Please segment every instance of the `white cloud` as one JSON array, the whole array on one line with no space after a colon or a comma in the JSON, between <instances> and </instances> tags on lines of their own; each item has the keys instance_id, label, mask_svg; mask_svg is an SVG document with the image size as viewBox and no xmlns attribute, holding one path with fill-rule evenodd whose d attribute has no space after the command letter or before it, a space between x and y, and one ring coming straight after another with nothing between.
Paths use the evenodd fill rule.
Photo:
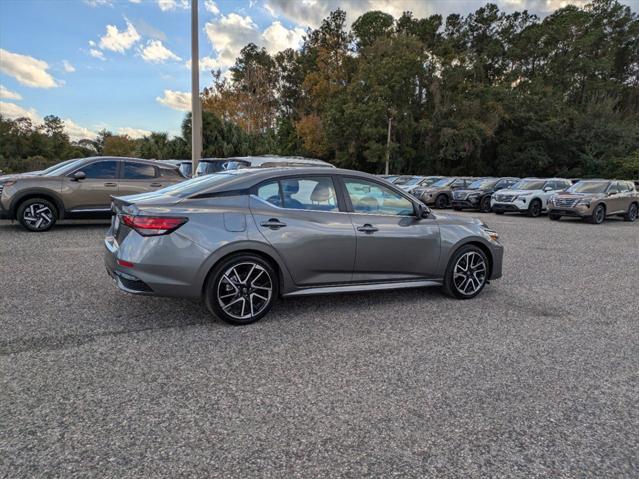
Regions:
<instances>
[{"instance_id":1,"label":"white cloud","mask_svg":"<svg viewBox=\"0 0 639 479\"><path fill-rule=\"evenodd\" d=\"M49 74L47 70L49 66L47 62L26 55L16 54L0 48L0 71L15 78L18 82L24 85L35 88L52 88L60 86L62 83Z\"/></svg>"},{"instance_id":2,"label":"white cloud","mask_svg":"<svg viewBox=\"0 0 639 479\"><path fill-rule=\"evenodd\" d=\"M140 4L141 2L141 0L128 0L131 2L129 3Z\"/></svg>"},{"instance_id":3,"label":"white cloud","mask_svg":"<svg viewBox=\"0 0 639 479\"><path fill-rule=\"evenodd\" d=\"M205 24L205 31L210 42L217 53L217 57L204 57L201 61L209 67L204 69L220 68L224 69L233 65L242 48L249 43L253 43L261 47L265 47L269 53L274 53L287 48L296 48L300 46L305 31L301 28L286 29L278 20L274 22L267 28L262 33L250 16L244 16L234 13L227 14Z\"/></svg>"},{"instance_id":4,"label":"white cloud","mask_svg":"<svg viewBox=\"0 0 639 479\"><path fill-rule=\"evenodd\" d=\"M67 60L63 60L63 67L64 71L68 73L72 73L76 71L75 67Z\"/></svg>"},{"instance_id":5,"label":"white cloud","mask_svg":"<svg viewBox=\"0 0 639 479\"><path fill-rule=\"evenodd\" d=\"M205 0L204 5L206 10L214 15L219 15L220 11L215 2L216 1L210 0Z\"/></svg>"},{"instance_id":6,"label":"white cloud","mask_svg":"<svg viewBox=\"0 0 639 479\"><path fill-rule=\"evenodd\" d=\"M69 136L71 140L76 140L88 138L94 138L98 135L95 131L79 125L70 119L63 119L65 126L65 131Z\"/></svg>"},{"instance_id":7,"label":"white cloud","mask_svg":"<svg viewBox=\"0 0 639 479\"><path fill-rule=\"evenodd\" d=\"M150 135L151 131L129 127L122 127L117 130L119 135L126 135L134 139L142 138L142 137Z\"/></svg>"},{"instance_id":8,"label":"white cloud","mask_svg":"<svg viewBox=\"0 0 639 479\"><path fill-rule=\"evenodd\" d=\"M264 4L264 8L272 17L276 17L278 16L274 9L267 3Z\"/></svg>"},{"instance_id":9,"label":"white cloud","mask_svg":"<svg viewBox=\"0 0 639 479\"><path fill-rule=\"evenodd\" d=\"M166 106L175 110L182 111L191 111L191 92L182 92L170 90L164 90L164 93L162 97L156 97L156 101Z\"/></svg>"},{"instance_id":10,"label":"white cloud","mask_svg":"<svg viewBox=\"0 0 639 479\"><path fill-rule=\"evenodd\" d=\"M90 55L95 58L102 60L106 60L103 53L101 51L94 48L91 48L89 51Z\"/></svg>"},{"instance_id":11,"label":"white cloud","mask_svg":"<svg viewBox=\"0 0 639 479\"><path fill-rule=\"evenodd\" d=\"M140 49L140 55L145 61L155 63L163 63L168 60L180 61L182 59L179 57L170 50L164 46L160 40L149 40L146 45Z\"/></svg>"},{"instance_id":12,"label":"white cloud","mask_svg":"<svg viewBox=\"0 0 639 479\"><path fill-rule=\"evenodd\" d=\"M84 3L92 7L105 6L113 6L113 0L84 0Z\"/></svg>"},{"instance_id":13,"label":"white cloud","mask_svg":"<svg viewBox=\"0 0 639 479\"><path fill-rule=\"evenodd\" d=\"M169 11L177 9L177 8L182 9L188 9L190 6L189 0L157 0L158 5L162 11Z\"/></svg>"},{"instance_id":14,"label":"white cloud","mask_svg":"<svg viewBox=\"0 0 639 479\"><path fill-rule=\"evenodd\" d=\"M106 25L106 34L100 38L99 44L101 49L103 49L114 51L121 53L130 48L141 38L132 23L125 19L127 26L126 30L119 31L116 25Z\"/></svg>"},{"instance_id":15,"label":"white cloud","mask_svg":"<svg viewBox=\"0 0 639 479\"><path fill-rule=\"evenodd\" d=\"M26 109L20 106L13 103L0 101L0 114L4 117L12 119L23 117L29 118L32 122L37 123L41 123L42 119L34 108Z\"/></svg>"},{"instance_id":16,"label":"white cloud","mask_svg":"<svg viewBox=\"0 0 639 479\"><path fill-rule=\"evenodd\" d=\"M288 48L292 48L296 49L300 47L302 43L305 30L301 28L288 29L282 25L279 21L274 21L262 34L262 40L263 44L269 53L273 54Z\"/></svg>"},{"instance_id":17,"label":"white cloud","mask_svg":"<svg viewBox=\"0 0 639 479\"><path fill-rule=\"evenodd\" d=\"M3 85L0 84L0 98L4 99L17 100L21 100L22 96L18 93L11 90L10 90Z\"/></svg>"}]
</instances>

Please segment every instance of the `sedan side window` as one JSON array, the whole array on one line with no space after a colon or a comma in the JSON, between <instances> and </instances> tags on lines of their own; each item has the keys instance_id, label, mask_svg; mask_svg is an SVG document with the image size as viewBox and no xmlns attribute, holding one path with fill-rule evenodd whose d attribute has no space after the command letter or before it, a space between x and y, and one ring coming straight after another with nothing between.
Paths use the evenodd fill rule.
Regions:
<instances>
[{"instance_id":1,"label":"sedan side window","mask_svg":"<svg viewBox=\"0 0 639 479\"><path fill-rule=\"evenodd\" d=\"M364 180L345 179L345 184L355 213L376 214L406 216L412 216L414 213L414 208L412 203L401 195L386 187L378 184Z\"/></svg>"},{"instance_id":2,"label":"sedan side window","mask_svg":"<svg viewBox=\"0 0 639 479\"><path fill-rule=\"evenodd\" d=\"M99 161L90 164L86 166L80 168L76 171L81 171L85 173L87 179L115 179L117 174L117 169L118 163L115 161Z\"/></svg>"},{"instance_id":3,"label":"sedan side window","mask_svg":"<svg viewBox=\"0 0 639 479\"><path fill-rule=\"evenodd\" d=\"M156 174L155 167L151 165L141 163L125 162L123 176L124 179L133 180L142 180L151 179L155 178Z\"/></svg>"},{"instance_id":4,"label":"sedan side window","mask_svg":"<svg viewBox=\"0 0 639 479\"><path fill-rule=\"evenodd\" d=\"M267 202L279 207L290 209L328 211L338 211L336 192L331 177L301 177L299 178L287 178L277 181L268 182L258 187L257 196Z\"/></svg>"}]
</instances>

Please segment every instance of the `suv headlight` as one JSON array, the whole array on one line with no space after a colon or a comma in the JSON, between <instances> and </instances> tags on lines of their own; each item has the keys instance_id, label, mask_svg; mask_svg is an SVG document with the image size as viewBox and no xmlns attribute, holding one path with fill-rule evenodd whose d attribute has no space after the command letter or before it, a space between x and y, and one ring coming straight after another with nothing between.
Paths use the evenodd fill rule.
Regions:
<instances>
[{"instance_id":1,"label":"suv headlight","mask_svg":"<svg viewBox=\"0 0 639 479\"><path fill-rule=\"evenodd\" d=\"M533 194L531 193L523 193L525 194L520 194L515 196L513 199L514 200L521 199L525 199Z\"/></svg>"},{"instance_id":2,"label":"suv headlight","mask_svg":"<svg viewBox=\"0 0 639 479\"><path fill-rule=\"evenodd\" d=\"M576 206L584 206L588 208L589 208L591 204L591 200L589 199L581 199L577 201Z\"/></svg>"}]
</instances>

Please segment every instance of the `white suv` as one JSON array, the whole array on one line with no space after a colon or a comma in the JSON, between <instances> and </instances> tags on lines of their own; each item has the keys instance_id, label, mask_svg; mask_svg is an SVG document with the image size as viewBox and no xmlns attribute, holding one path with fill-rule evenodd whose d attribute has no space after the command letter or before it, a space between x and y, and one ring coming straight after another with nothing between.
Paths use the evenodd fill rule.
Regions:
<instances>
[{"instance_id":1,"label":"white suv","mask_svg":"<svg viewBox=\"0 0 639 479\"><path fill-rule=\"evenodd\" d=\"M547 179L531 178L524 178L515 184L509 189L501 190L492 196L491 205L494 212L498 214L502 214L506 212L512 212L525 213L529 216L533 217L537 217L543 212L547 210L548 201L550 197L557 193L566 189L572 185L571 181L563 178L551 178Z\"/></svg>"}]
</instances>

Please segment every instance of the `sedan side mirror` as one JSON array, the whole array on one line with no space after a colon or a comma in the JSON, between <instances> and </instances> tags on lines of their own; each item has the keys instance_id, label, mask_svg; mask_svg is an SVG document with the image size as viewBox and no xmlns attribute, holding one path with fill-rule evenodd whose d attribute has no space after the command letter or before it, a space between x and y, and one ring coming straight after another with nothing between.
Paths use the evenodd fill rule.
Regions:
<instances>
[{"instance_id":1,"label":"sedan side mirror","mask_svg":"<svg viewBox=\"0 0 639 479\"><path fill-rule=\"evenodd\" d=\"M421 203L415 203L415 215L418 219L427 218L429 215L430 211L426 206Z\"/></svg>"},{"instance_id":2,"label":"sedan side mirror","mask_svg":"<svg viewBox=\"0 0 639 479\"><path fill-rule=\"evenodd\" d=\"M73 175L73 179L77 181L82 180L83 180L86 178L86 174L82 171L76 171Z\"/></svg>"},{"instance_id":3,"label":"sedan side mirror","mask_svg":"<svg viewBox=\"0 0 639 479\"><path fill-rule=\"evenodd\" d=\"M552 187L548 186L547 186L543 188L543 191L546 192L552 191Z\"/></svg>"}]
</instances>

